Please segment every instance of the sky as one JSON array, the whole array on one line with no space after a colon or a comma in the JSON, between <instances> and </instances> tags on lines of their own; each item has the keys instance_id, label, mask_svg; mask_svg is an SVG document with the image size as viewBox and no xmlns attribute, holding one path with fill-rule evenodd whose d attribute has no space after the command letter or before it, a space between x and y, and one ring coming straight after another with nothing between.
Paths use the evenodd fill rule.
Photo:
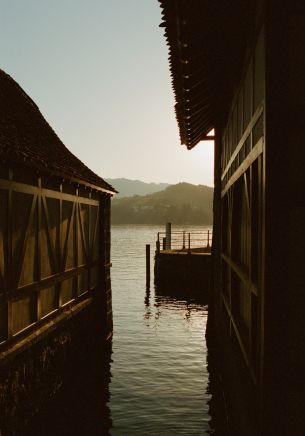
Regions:
<instances>
[{"instance_id":1,"label":"sky","mask_svg":"<svg viewBox=\"0 0 305 436\"><path fill-rule=\"evenodd\" d=\"M163 34L164 30L158 27L162 19L158 0L0 0L1 11L0 20L0 68L12 76L35 102L46 119L67 147L88 166L100 176L106 178L117 178L122 177L150 182L178 183L183 182L213 186L213 141L203 142L190 151L180 144L178 128L174 111L174 95L171 85L167 48Z\"/></svg>"}]
</instances>

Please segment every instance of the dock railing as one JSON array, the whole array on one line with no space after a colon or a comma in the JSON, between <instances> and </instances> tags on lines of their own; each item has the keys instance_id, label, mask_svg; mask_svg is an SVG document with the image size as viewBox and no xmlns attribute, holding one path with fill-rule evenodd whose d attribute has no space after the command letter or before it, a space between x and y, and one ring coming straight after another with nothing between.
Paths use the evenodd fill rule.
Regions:
<instances>
[{"instance_id":1,"label":"dock railing","mask_svg":"<svg viewBox=\"0 0 305 436\"><path fill-rule=\"evenodd\" d=\"M164 250L169 249L177 251L190 251L194 249L207 248L211 248L212 244L212 230L206 230L202 231L190 231L192 232L184 231L171 231L171 244L170 249L166 243L166 232L157 232L156 249L157 253Z\"/></svg>"}]
</instances>

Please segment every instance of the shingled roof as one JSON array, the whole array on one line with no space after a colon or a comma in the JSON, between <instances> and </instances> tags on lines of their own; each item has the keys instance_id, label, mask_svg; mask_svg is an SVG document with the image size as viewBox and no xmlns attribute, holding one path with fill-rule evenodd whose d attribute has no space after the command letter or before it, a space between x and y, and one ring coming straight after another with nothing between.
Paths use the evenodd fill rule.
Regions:
<instances>
[{"instance_id":1,"label":"shingled roof","mask_svg":"<svg viewBox=\"0 0 305 436\"><path fill-rule=\"evenodd\" d=\"M11 77L2 70L0 70L0 157L1 161L30 166L42 172L59 176L67 180L91 185L94 188L112 193L117 192L114 188L93 172L68 150L44 118L36 104L33 101Z\"/></svg>"},{"instance_id":2,"label":"shingled roof","mask_svg":"<svg viewBox=\"0 0 305 436\"><path fill-rule=\"evenodd\" d=\"M162 12L162 22L159 27L164 28L166 42L169 48L169 61L173 88L176 102L175 107L176 116L179 127L181 143L186 145L189 150L203 139L207 139L206 135L224 119L236 82L241 70L248 39L252 37L253 19L253 5L260 0L237 0L233 2L226 0L159 0Z\"/></svg>"}]
</instances>

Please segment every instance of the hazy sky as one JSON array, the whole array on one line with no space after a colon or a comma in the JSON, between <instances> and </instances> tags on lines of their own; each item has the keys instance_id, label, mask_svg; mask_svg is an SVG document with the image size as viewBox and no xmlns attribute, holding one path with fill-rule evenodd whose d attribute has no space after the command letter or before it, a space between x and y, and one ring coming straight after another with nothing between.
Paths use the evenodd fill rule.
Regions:
<instances>
[{"instance_id":1,"label":"hazy sky","mask_svg":"<svg viewBox=\"0 0 305 436\"><path fill-rule=\"evenodd\" d=\"M0 67L14 78L36 103L47 120L68 148L101 177L123 177L147 181L175 183L181 181L199 184L213 185L213 142L203 142L190 152L180 145L178 130L174 112L174 99L170 81L167 49L162 29L158 27L161 20L159 4L156 0L0 0Z\"/></svg>"}]
</instances>

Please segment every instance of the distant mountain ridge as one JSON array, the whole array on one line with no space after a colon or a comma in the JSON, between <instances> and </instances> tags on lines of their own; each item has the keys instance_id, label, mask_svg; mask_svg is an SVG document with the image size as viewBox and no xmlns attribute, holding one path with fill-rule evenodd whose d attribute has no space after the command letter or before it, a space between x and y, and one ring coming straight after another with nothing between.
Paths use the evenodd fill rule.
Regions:
<instances>
[{"instance_id":1,"label":"distant mountain ridge","mask_svg":"<svg viewBox=\"0 0 305 436\"><path fill-rule=\"evenodd\" d=\"M170 185L161 191L143 196L136 195L132 197L116 198L112 201L112 224L163 224L170 221L174 224L197 224L208 225L212 224L213 188L202 185L194 185L187 183L180 183L175 185Z\"/></svg>"},{"instance_id":2,"label":"distant mountain ridge","mask_svg":"<svg viewBox=\"0 0 305 436\"><path fill-rule=\"evenodd\" d=\"M134 195L145 195L160 191L171 185L166 183L148 183L138 180L134 180L123 178L106 178L105 180L116 189L120 193L115 197L117 198L130 197Z\"/></svg>"}]
</instances>

